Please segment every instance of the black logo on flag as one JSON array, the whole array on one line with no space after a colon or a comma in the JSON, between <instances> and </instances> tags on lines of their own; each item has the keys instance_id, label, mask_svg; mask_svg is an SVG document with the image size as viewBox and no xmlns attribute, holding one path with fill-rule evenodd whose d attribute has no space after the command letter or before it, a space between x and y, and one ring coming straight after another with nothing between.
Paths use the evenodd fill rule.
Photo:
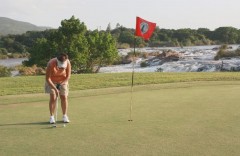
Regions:
<instances>
[{"instance_id":1,"label":"black logo on flag","mask_svg":"<svg viewBox=\"0 0 240 156\"><path fill-rule=\"evenodd\" d=\"M144 34L148 31L149 27L148 23L144 22L143 21L140 25L141 33Z\"/></svg>"}]
</instances>

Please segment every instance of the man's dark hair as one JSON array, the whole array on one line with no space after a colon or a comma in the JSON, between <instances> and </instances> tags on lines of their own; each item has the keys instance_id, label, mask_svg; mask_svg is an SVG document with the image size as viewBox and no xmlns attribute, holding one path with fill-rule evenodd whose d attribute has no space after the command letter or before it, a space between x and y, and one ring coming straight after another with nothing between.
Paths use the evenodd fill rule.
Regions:
<instances>
[{"instance_id":1,"label":"man's dark hair","mask_svg":"<svg viewBox=\"0 0 240 156\"><path fill-rule=\"evenodd\" d=\"M68 59L68 55L65 53L60 53L57 57L58 60L62 62L63 62L64 58L67 59Z\"/></svg>"}]
</instances>

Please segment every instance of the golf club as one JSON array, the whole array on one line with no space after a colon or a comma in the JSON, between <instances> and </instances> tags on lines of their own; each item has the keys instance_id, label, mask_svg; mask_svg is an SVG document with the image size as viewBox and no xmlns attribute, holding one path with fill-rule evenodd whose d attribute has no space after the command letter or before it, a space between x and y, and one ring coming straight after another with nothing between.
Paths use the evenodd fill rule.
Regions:
<instances>
[{"instance_id":1,"label":"golf club","mask_svg":"<svg viewBox=\"0 0 240 156\"><path fill-rule=\"evenodd\" d=\"M55 105L56 105L55 112L55 125L54 123L53 127L57 127L57 120L58 106L58 94L57 97Z\"/></svg>"},{"instance_id":2,"label":"golf club","mask_svg":"<svg viewBox=\"0 0 240 156\"><path fill-rule=\"evenodd\" d=\"M57 122L58 108L58 102L59 94L58 92L56 101L55 106L56 104L55 109L55 120L56 118L55 123L53 126L53 127L57 127ZM57 84L56 87L58 90L59 92L60 90L60 84Z\"/></svg>"}]
</instances>

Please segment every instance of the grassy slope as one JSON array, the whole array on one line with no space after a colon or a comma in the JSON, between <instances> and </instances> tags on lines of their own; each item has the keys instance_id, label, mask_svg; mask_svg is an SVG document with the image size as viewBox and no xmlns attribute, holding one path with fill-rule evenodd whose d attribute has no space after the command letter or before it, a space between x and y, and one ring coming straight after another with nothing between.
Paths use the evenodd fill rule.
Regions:
<instances>
[{"instance_id":1,"label":"grassy slope","mask_svg":"<svg viewBox=\"0 0 240 156\"><path fill-rule=\"evenodd\" d=\"M169 83L157 85L135 86L133 96L133 122L128 122L129 115L130 93L130 87L123 87L99 89L80 90L72 91L70 95L70 103L69 112L72 122L65 128L51 128L47 123L48 117L47 104L48 96L44 94L36 94L1 96L0 100L5 102L0 105L0 119L2 119L0 125L0 151L1 155L90 155L127 155L132 156L159 155L176 156L174 155L195 156L210 155L227 156L225 155L238 156L240 153L240 139L239 135L240 129L240 111L239 99L240 81L214 81L212 82L201 82Z\"/></svg>"},{"instance_id":2,"label":"grassy slope","mask_svg":"<svg viewBox=\"0 0 240 156\"><path fill-rule=\"evenodd\" d=\"M157 84L179 82L183 82L206 81L240 81L240 73L236 72L212 72L210 73L135 73L134 78L134 85ZM70 82L70 87L71 91L78 90L93 89L113 87L131 86L131 73L117 73L115 74L92 74L72 75ZM4 78L0 78L0 84L1 88L0 91L0 95L11 95L31 93L43 93L44 89L44 76L34 76L32 77L20 77Z\"/></svg>"}]
</instances>

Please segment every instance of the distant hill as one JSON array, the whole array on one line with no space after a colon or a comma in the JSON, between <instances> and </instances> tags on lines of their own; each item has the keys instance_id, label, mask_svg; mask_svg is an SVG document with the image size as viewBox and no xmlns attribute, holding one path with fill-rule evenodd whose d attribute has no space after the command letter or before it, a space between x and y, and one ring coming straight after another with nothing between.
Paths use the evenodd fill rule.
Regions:
<instances>
[{"instance_id":1,"label":"distant hill","mask_svg":"<svg viewBox=\"0 0 240 156\"><path fill-rule=\"evenodd\" d=\"M49 27L40 27L27 22L25 22L19 21L4 17L0 17L0 36L3 36L9 34L22 34L28 31L42 31L48 29L52 29Z\"/></svg>"}]
</instances>

